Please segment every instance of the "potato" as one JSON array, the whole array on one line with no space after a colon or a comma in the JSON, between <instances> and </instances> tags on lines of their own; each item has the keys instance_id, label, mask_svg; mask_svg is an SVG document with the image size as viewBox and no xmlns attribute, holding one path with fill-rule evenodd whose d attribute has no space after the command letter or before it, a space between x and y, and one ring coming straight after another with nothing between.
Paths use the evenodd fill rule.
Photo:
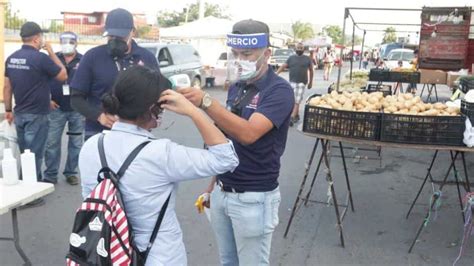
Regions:
<instances>
[{"instance_id":1,"label":"potato","mask_svg":"<svg viewBox=\"0 0 474 266\"><path fill-rule=\"evenodd\" d=\"M359 103L355 105L355 107L357 110L361 110L365 108L366 107L362 104Z\"/></svg>"},{"instance_id":2,"label":"potato","mask_svg":"<svg viewBox=\"0 0 474 266\"><path fill-rule=\"evenodd\" d=\"M422 101L420 96L415 96L413 100L417 103L421 103Z\"/></svg>"},{"instance_id":3,"label":"potato","mask_svg":"<svg viewBox=\"0 0 474 266\"><path fill-rule=\"evenodd\" d=\"M395 105L397 108L398 109L400 110L406 108L404 103L402 102L397 102Z\"/></svg>"},{"instance_id":4,"label":"potato","mask_svg":"<svg viewBox=\"0 0 474 266\"><path fill-rule=\"evenodd\" d=\"M370 104L374 104L379 102L379 99L376 97L370 97L369 96L368 101Z\"/></svg>"},{"instance_id":5,"label":"potato","mask_svg":"<svg viewBox=\"0 0 474 266\"><path fill-rule=\"evenodd\" d=\"M391 113L397 112L398 111L397 107L393 106L389 106L389 107L385 109Z\"/></svg>"},{"instance_id":6,"label":"potato","mask_svg":"<svg viewBox=\"0 0 474 266\"><path fill-rule=\"evenodd\" d=\"M430 103L426 103L424 104L425 110L429 110L433 108L433 105Z\"/></svg>"},{"instance_id":7,"label":"potato","mask_svg":"<svg viewBox=\"0 0 474 266\"><path fill-rule=\"evenodd\" d=\"M333 90L334 91L331 91L330 95L333 97L337 97L339 95L337 91Z\"/></svg>"},{"instance_id":8,"label":"potato","mask_svg":"<svg viewBox=\"0 0 474 266\"><path fill-rule=\"evenodd\" d=\"M321 97L315 97L311 99L310 98L309 104L313 106L317 106L321 101Z\"/></svg>"},{"instance_id":9,"label":"potato","mask_svg":"<svg viewBox=\"0 0 474 266\"><path fill-rule=\"evenodd\" d=\"M412 106L409 110L410 113L414 112L415 113L419 113L420 111L420 107L419 109L418 105L413 105L415 106Z\"/></svg>"},{"instance_id":10,"label":"potato","mask_svg":"<svg viewBox=\"0 0 474 266\"><path fill-rule=\"evenodd\" d=\"M405 100L409 100L413 99L413 94L409 93L405 93L407 94L402 94L402 95Z\"/></svg>"},{"instance_id":11,"label":"potato","mask_svg":"<svg viewBox=\"0 0 474 266\"><path fill-rule=\"evenodd\" d=\"M404 114L408 113L410 111L406 108L402 109L399 111Z\"/></svg>"},{"instance_id":12,"label":"potato","mask_svg":"<svg viewBox=\"0 0 474 266\"><path fill-rule=\"evenodd\" d=\"M424 115L429 116L435 116L439 115L439 111L435 109L429 109L431 110L425 111Z\"/></svg>"},{"instance_id":13,"label":"potato","mask_svg":"<svg viewBox=\"0 0 474 266\"><path fill-rule=\"evenodd\" d=\"M458 107L448 107L446 110L446 112L456 115L460 114L460 108Z\"/></svg>"},{"instance_id":14,"label":"potato","mask_svg":"<svg viewBox=\"0 0 474 266\"><path fill-rule=\"evenodd\" d=\"M316 107L329 108L327 109L332 109L332 107L330 105L326 104L320 104Z\"/></svg>"},{"instance_id":15,"label":"potato","mask_svg":"<svg viewBox=\"0 0 474 266\"><path fill-rule=\"evenodd\" d=\"M432 106L436 109L439 110L443 110L447 108L447 106L445 104L441 103L436 103Z\"/></svg>"},{"instance_id":16,"label":"potato","mask_svg":"<svg viewBox=\"0 0 474 266\"><path fill-rule=\"evenodd\" d=\"M334 109L338 109L342 108L342 105L336 101L334 101L330 103L331 107Z\"/></svg>"},{"instance_id":17,"label":"potato","mask_svg":"<svg viewBox=\"0 0 474 266\"><path fill-rule=\"evenodd\" d=\"M406 109L410 109L415 103L413 101L409 100L409 101L404 102L404 106Z\"/></svg>"}]
</instances>

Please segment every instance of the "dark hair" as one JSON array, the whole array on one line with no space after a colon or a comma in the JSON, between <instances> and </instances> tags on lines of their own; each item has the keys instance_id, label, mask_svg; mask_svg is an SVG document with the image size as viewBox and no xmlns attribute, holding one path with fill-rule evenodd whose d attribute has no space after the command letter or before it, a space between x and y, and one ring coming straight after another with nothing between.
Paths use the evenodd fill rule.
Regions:
<instances>
[{"instance_id":1,"label":"dark hair","mask_svg":"<svg viewBox=\"0 0 474 266\"><path fill-rule=\"evenodd\" d=\"M102 98L102 102L103 108L106 113L117 115L121 118L129 120L135 120L149 113L149 110L152 105L157 102L163 90L160 85L162 78L159 72L143 66L133 66L125 70L120 72L116 80L111 93L105 94Z\"/></svg>"}]
</instances>

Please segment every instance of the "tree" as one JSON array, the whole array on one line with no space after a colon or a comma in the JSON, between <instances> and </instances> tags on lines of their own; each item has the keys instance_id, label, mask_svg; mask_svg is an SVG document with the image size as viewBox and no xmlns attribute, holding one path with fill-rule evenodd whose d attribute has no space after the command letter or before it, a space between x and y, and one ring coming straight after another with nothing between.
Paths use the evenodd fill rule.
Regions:
<instances>
[{"instance_id":1,"label":"tree","mask_svg":"<svg viewBox=\"0 0 474 266\"><path fill-rule=\"evenodd\" d=\"M171 11L163 11L158 14L158 25L161 27L169 27L178 26L181 24L186 22L186 14L187 16L187 23L199 19L199 2L197 2L189 5L188 9L184 8L181 12ZM217 4L204 3L204 15L205 17L209 16L213 16L219 18L231 18L227 13L226 8L223 8Z\"/></svg>"},{"instance_id":2,"label":"tree","mask_svg":"<svg viewBox=\"0 0 474 266\"><path fill-rule=\"evenodd\" d=\"M49 28L49 31L53 33L62 33L64 30L64 25L62 23L58 23L56 20L52 20Z\"/></svg>"},{"instance_id":3,"label":"tree","mask_svg":"<svg viewBox=\"0 0 474 266\"><path fill-rule=\"evenodd\" d=\"M323 33L332 38L333 43L342 44L342 31L340 27L336 25L329 25L323 28Z\"/></svg>"},{"instance_id":4,"label":"tree","mask_svg":"<svg viewBox=\"0 0 474 266\"><path fill-rule=\"evenodd\" d=\"M150 33L152 29L151 26L145 25L147 26L139 26L136 31L137 37L140 38L146 38L149 33Z\"/></svg>"},{"instance_id":5,"label":"tree","mask_svg":"<svg viewBox=\"0 0 474 266\"><path fill-rule=\"evenodd\" d=\"M306 22L306 23L298 21L292 24L292 26L293 37L296 41L296 39L300 40L304 40L313 38L315 36L313 28L311 24Z\"/></svg>"},{"instance_id":6,"label":"tree","mask_svg":"<svg viewBox=\"0 0 474 266\"><path fill-rule=\"evenodd\" d=\"M384 38L383 36L382 44L394 42L396 42L397 39L396 30L394 27L389 27L385 29Z\"/></svg>"},{"instance_id":7,"label":"tree","mask_svg":"<svg viewBox=\"0 0 474 266\"><path fill-rule=\"evenodd\" d=\"M4 18L5 20L5 28L10 29L20 29L22 25L26 22L26 19L20 18L17 13L17 11L12 11L11 9L11 5L12 4L8 3L5 8Z\"/></svg>"}]
</instances>

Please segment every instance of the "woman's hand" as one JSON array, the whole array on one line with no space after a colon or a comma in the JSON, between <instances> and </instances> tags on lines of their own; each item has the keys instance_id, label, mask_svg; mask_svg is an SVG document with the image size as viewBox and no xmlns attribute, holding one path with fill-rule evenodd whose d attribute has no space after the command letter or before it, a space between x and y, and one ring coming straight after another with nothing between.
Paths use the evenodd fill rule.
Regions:
<instances>
[{"instance_id":1,"label":"woman's hand","mask_svg":"<svg viewBox=\"0 0 474 266\"><path fill-rule=\"evenodd\" d=\"M198 109L194 105L181 94L176 92L172 90L167 90L162 93L162 94L159 100L160 105L161 103L161 108L180 114L190 116L194 111L195 113Z\"/></svg>"}]
</instances>

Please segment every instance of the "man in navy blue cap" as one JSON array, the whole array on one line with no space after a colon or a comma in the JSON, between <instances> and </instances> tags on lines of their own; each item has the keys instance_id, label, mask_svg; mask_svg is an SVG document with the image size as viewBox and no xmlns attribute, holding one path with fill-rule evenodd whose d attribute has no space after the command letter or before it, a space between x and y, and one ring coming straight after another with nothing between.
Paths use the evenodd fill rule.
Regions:
<instances>
[{"instance_id":1,"label":"man in navy blue cap","mask_svg":"<svg viewBox=\"0 0 474 266\"><path fill-rule=\"evenodd\" d=\"M211 192L211 223L214 230L219 248L221 265L269 265L269 260L272 234L279 222L278 213L280 195L278 179L280 170L280 160L285 148L291 113L294 105L293 91L289 83L277 75L267 64L271 53L269 46L269 28L265 23L253 20L245 20L234 24L232 34L228 35L227 45L230 49L228 60L228 78L232 83L229 89L226 108L208 94L200 90L189 88L178 90L187 98L206 112L233 142L240 164L234 171L217 176L217 180L213 180L207 191Z\"/></svg>"},{"instance_id":2,"label":"man in navy blue cap","mask_svg":"<svg viewBox=\"0 0 474 266\"><path fill-rule=\"evenodd\" d=\"M77 169L79 153L83 142L84 120L83 116L72 109L70 102L70 83L82 57L77 51L78 38L76 34L72 32L65 32L60 35L61 52L55 53L67 70L68 78L65 82L53 81L50 83L52 98L51 106L52 110L49 115L49 121L50 123L45 155L45 162L46 168L43 179L48 182L53 183L57 183L58 170L61 159L61 140L64 129L67 123L68 127L67 133L68 137L67 159L63 173L67 182L71 185L78 185Z\"/></svg>"},{"instance_id":3,"label":"man in navy blue cap","mask_svg":"<svg viewBox=\"0 0 474 266\"><path fill-rule=\"evenodd\" d=\"M154 55L144 48L138 46L132 38L135 30L133 16L130 12L124 9L118 8L109 12L106 19L104 35L108 40L107 44L96 47L85 53L70 86L71 88L71 103L73 108L86 117L85 134L86 139L99 132L105 129L110 129L117 119L115 116L102 112L101 107L101 98L105 93L110 91L119 72L133 65L143 65L155 70L159 70L158 62Z\"/></svg>"},{"instance_id":4,"label":"man in navy blue cap","mask_svg":"<svg viewBox=\"0 0 474 266\"><path fill-rule=\"evenodd\" d=\"M37 179L41 182L41 166L49 128L48 115L50 108L50 91L49 84L52 79L64 82L67 78L67 73L65 68L52 49L50 44L44 41L43 32L39 25L33 22L27 22L21 27L20 34L23 44L20 50L16 51L8 57L5 63L5 82L4 89L5 119L9 122L15 121L18 138L19 147L21 152L27 149L31 150L35 154L36 162ZM16 104L12 111L12 95ZM44 48L48 54L47 55L39 51Z\"/></svg>"}]
</instances>

